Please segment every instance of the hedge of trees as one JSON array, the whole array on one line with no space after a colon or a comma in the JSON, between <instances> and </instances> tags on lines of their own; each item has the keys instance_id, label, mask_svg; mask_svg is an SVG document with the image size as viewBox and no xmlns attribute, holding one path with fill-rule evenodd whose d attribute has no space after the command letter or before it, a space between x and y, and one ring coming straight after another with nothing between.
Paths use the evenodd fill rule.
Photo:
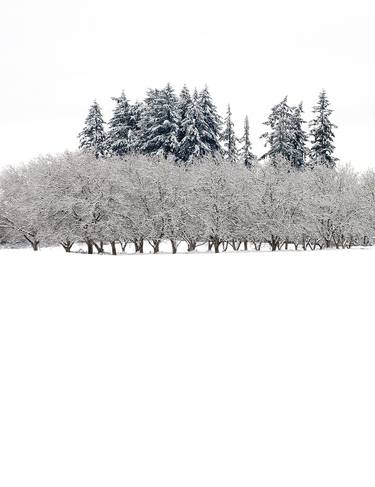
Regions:
<instances>
[{"instance_id":1,"label":"hedge of trees","mask_svg":"<svg viewBox=\"0 0 375 487\"><path fill-rule=\"evenodd\" d=\"M370 245L375 232L375 171L358 174L348 165L334 169L321 165L301 170L279 155L261 162L254 161L250 169L243 164L233 163L222 157L207 157L192 166L179 165L171 158L135 154L107 159L98 158L93 153L81 152L42 157L24 166L6 169L0 176L0 226L8 241L25 240L37 251L41 243L62 245L68 253L75 242L85 242L88 253L102 252L104 243L109 243L114 254L132 242L137 252L143 252L144 242L148 242L156 254L162 241L168 241L173 254L182 248L192 252L199 246L205 245L207 249L217 252L231 248L235 250L260 249L266 245L273 251L284 248L319 249L333 247L349 248L354 245Z\"/></svg>"}]
</instances>

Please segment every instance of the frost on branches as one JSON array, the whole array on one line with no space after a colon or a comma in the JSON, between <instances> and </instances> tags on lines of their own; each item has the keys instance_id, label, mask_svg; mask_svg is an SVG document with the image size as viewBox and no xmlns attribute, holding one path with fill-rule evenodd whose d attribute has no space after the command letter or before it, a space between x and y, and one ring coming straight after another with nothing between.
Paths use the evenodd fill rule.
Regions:
<instances>
[{"instance_id":1,"label":"frost on branches","mask_svg":"<svg viewBox=\"0 0 375 487\"><path fill-rule=\"evenodd\" d=\"M86 243L88 253L102 252L107 243L114 254L120 249L125 250L130 243L137 252L143 252L145 241L155 253L159 252L161 243L168 241L174 254L181 248L190 251L202 246L213 251L269 248L273 250L284 248L319 249L333 247L342 248L371 244L375 233L375 172L371 171L358 175L348 165L334 169L321 165L302 170L291 166L290 162L278 156L261 163L255 161L249 170L244 164L228 164L227 160L219 157L200 159L196 165L180 165L162 156L129 155L125 158L113 156L108 163L90 153L78 152L40 158L25 166L5 170L0 176L0 236L8 242L28 242L36 251L40 244L61 244L68 253L75 242Z\"/></svg>"}]
</instances>

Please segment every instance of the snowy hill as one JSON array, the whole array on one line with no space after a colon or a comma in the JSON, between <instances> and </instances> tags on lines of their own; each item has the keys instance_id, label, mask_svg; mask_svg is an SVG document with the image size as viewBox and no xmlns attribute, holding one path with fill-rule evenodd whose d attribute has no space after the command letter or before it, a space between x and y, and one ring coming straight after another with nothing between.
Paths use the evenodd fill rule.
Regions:
<instances>
[{"instance_id":1,"label":"snowy hill","mask_svg":"<svg viewBox=\"0 0 375 487\"><path fill-rule=\"evenodd\" d=\"M66 254L62 249L0 251L1 324L0 329L0 442L4 487L21 486L56 487L119 486L208 487L282 486L295 487L374 485L375 399L373 377L375 368L374 291L375 247L309 252L244 252L219 254L99 255Z\"/></svg>"}]
</instances>

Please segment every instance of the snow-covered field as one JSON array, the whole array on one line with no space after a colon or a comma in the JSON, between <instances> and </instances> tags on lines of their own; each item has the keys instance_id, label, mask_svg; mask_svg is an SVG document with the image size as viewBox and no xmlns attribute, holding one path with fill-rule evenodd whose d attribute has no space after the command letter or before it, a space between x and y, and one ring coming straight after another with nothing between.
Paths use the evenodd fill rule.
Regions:
<instances>
[{"instance_id":1,"label":"snow-covered field","mask_svg":"<svg viewBox=\"0 0 375 487\"><path fill-rule=\"evenodd\" d=\"M375 248L336 251L257 253L97 256L64 253L62 249L0 251L0 486L5 487L222 487L312 487L375 486L375 373L374 290Z\"/></svg>"}]
</instances>

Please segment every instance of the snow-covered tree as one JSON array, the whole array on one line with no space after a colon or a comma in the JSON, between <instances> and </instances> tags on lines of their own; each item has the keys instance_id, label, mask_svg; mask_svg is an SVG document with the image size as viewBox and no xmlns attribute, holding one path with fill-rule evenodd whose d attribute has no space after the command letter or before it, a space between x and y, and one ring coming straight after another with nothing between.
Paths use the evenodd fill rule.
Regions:
<instances>
[{"instance_id":1,"label":"snow-covered tree","mask_svg":"<svg viewBox=\"0 0 375 487\"><path fill-rule=\"evenodd\" d=\"M224 120L224 129L222 135L222 139L224 147L224 155L225 159L231 162L235 162L238 156L237 145L237 140L234 129L234 124L232 120L232 114L231 109L229 104L228 106L226 116Z\"/></svg>"},{"instance_id":2,"label":"snow-covered tree","mask_svg":"<svg viewBox=\"0 0 375 487\"><path fill-rule=\"evenodd\" d=\"M310 124L310 133L312 141L310 152L310 161L311 165L321 165L334 168L338 159L334 155L335 146L333 144L334 136L334 129L338 127L330 121L330 117L333 111L330 107L330 103L327 97L325 90L322 90L319 96L317 104L313 108L314 117Z\"/></svg>"},{"instance_id":3,"label":"snow-covered tree","mask_svg":"<svg viewBox=\"0 0 375 487\"><path fill-rule=\"evenodd\" d=\"M106 136L104 128L104 122L100 106L95 99L89 110L88 116L87 116L83 130L80 132L79 137L80 142L79 147L83 152L90 152L94 154L96 158L105 156L106 152Z\"/></svg>"},{"instance_id":4,"label":"snow-covered tree","mask_svg":"<svg viewBox=\"0 0 375 487\"><path fill-rule=\"evenodd\" d=\"M178 149L178 132L179 128L178 105L178 100L171 85L168 83L164 89L160 90L149 90L145 103L146 104L142 123L142 145L141 149L145 154L154 155L161 155L166 158L171 155L175 155Z\"/></svg>"},{"instance_id":5,"label":"snow-covered tree","mask_svg":"<svg viewBox=\"0 0 375 487\"><path fill-rule=\"evenodd\" d=\"M203 115L201 107L199 103L198 94L196 89L190 102L191 103L186 104L186 110L184 116L181 120L180 124L180 133L183 137L180 141L177 156L178 158L186 163L190 163L195 159L206 157L210 152L210 147L203 140L207 139L208 128Z\"/></svg>"},{"instance_id":6,"label":"snow-covered tree","mask_svg":"<svg viewBox=\"0 0 375 487\"><path fill-rule=\"evenodd\" d=\"M116 156L123 156L130 152L133 148L133 144L131 139L132 129L132 115L131 106L123 90L120 97L112 97L116 104L112 117L109 122L109 128L107 136L107 145L109 153Z\"/></svg>"},{"instance_id":7,"label":"snow-covered tree","mask_svg":"<svg viewBox=\"0 0 375 487\"><path fill-rule=\"evenodd\" d=\"M291 162L293 167L300 168L305 165L308 151L307 148L307 143L308 137L306 133L303 128L303 124L306 122L303 119L303 106L302 102L296 107L292 107L291 120L291 131L292 145L293 151L291 157Z\"/></svg>"},{"instance_id":8,"label":"snow-covered tree","mask_svg":"<svg viewBox=\"0 0 375 487\"><path fill-rule=\"evenodd\" d=\"M277 156L280 156L289 162L293 161L294 151L293 140L292 136L293 132L292 115L293 111L287 102L287 96L281 102L273 107L267 121L263 123L269 127L269 131L260 136L266 140L265 146L270 148L260 159L268 158L273 159Z\"/></svg>"},{"instance_id":9,"label":"snow-covered tree","mask_svg":"<svg viewBox=\"0 0 375 487\"><path fill-rule=\"evenodd\" d=\"M210 148L211 155L216 156L220 154L221 152L220 138L222 123L220 116L218 114L217 109L213 101L207 86L200 92L199 97L199 102L203 116L204 122L207 128L206 132L203 136L203 143Z\"/></svg>"},{"instance_id":10,"label":"snow-covered tree","mask_svg":"<svg viewBox=\"0 0 375 487\"><path fill-rule=\"evenodd\" d=\"M242 163L243 162L246 167L250 168L255 160L255 156L252 152L252 146L250 138L249 120L247 114L244 123L244 132L243 136L240 140L241 146L239 151L240 158Z\"/></svg>"},{"instance_id":11,"label":"snow-covered tree","mask_svg":"<svg viewBox=\"0 0 375 487\"><path fill-rule=\"evenodd\" d=\"M184 122L186 118L187 113L192 103L192 97L188 88L185 84L181 91L178 101L178 108L179 126L178 137L179 143L185 137L184 126Z\"/></svg>"},{"instance_id":12,"label":"snow-covered tree","mask_svg":"<svg viewBox=\"0 0 375 487\"><path fill-rule=\"evenodd\" d=\"M141 134L142 120L144 109L144 104L138 101L131 105L130 104L129 133L129 145L132 152L140 151L142 145Z\"/></svg>"}]
</instances>

